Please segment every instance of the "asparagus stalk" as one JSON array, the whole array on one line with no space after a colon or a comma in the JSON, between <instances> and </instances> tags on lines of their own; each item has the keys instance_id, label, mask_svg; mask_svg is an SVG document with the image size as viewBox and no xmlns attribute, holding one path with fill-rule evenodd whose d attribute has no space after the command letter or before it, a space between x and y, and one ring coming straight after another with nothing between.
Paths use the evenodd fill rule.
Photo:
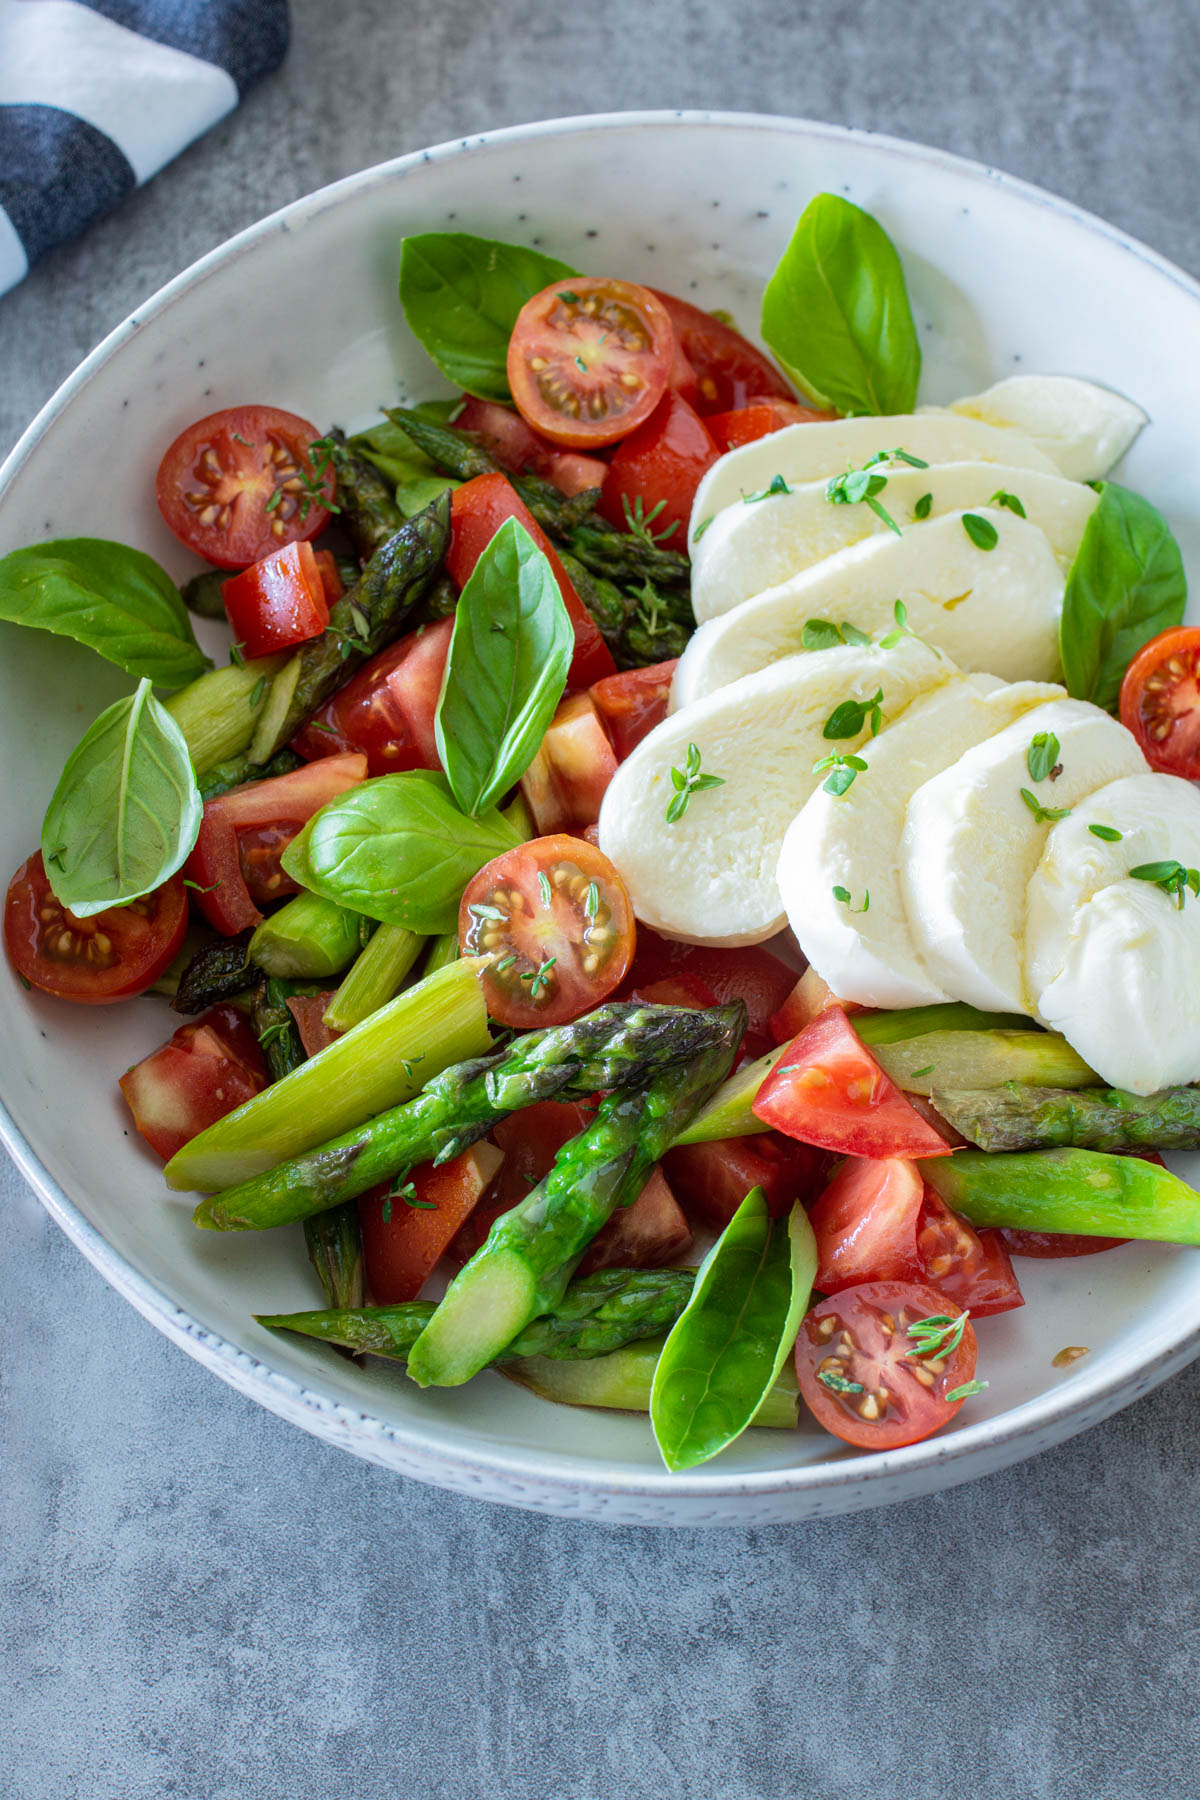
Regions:
<instances>
[{"instance_id":1,"label":"asparagus stalk","mask_svg":"<svg viewBox=\"0 0 1200 1800\"><path fill-rule=\"evenodd\" d=\"M525 1035L498 1052L436 1072L419 1096L367 1120L329 1142L262 1171L201 1203L194 1216L198 1226L224 1230L262 1229L290 1223L356 1196L405 1169L431 1159L446 1161L482 1138L496 1121L523 1107L547 1099L643 1086L662 1065L702 1053L715 1040L724 1042L725 1030L715 1014L689 1010L613 1003L571 1023ZM422 983L450 978L467 965L464 958ZM373 1022L369 1020L338 1043L343 1045Z\"/></svg>"},{"instance_id":2,"label":"asparagus stalk","mask_svg":"<svg viewBox=\"0 0 1200 1800\"><path fill-rule=\"evenodd\" d=\"M430 948L423 971L428 975L455 962L460 954L459 938L456 930L441 935L430 940Z\"/></svg>"},{"instance_id":3,"label":"asparagus stalk","mask_svg":"<svg viewBox=\"0 0 1200 1800\"><path fill-rule=\"evenodd\" d=\"M973 1144L991 1153L1071 1146L1111 1152L1134 1149L1187 1150L1200 1148L1200 1087L1175 1087L1145 1097L1117 1089L1082 1088L1074 1091L1009 1082L1001 1087L974 1091L934 1089L932 1100L939 1113Z\"/></svg>"},{"instance_id":4,"label":"asparagus stalk","mask_svg":"<svg viewBox=\"0 0 1200 1800\"><path fill-rule=\"evenodd\" d=\"M341 509L341 520L361 560L366 563L404 524L404 515L395 500L394 492L374 465L355 451L342 432L335 427L328 435L331 461L336 472L338 502Z\"/></svg>"},{"instance_id":5,"label":"asparagus stalk","mask_svg":"<svg viewBox=\"0 0 1200 1800\"><path fill-rule=\"evenodd\" d=\"M263 979L263 971L250 960L249 951L251 933L247 931L235 937L205 944L195 952L180 977L172 1003L173 1010L186 1014L195 1014L253 988Z\"/></svg>"},{"instance_id":6,"label":"asparagus stalk","mask_svg":"<svg viewBox=\"0 0 1200 1800\"><path fill-rule=\"evenodd\" d=\"M727 1073L747 1024L744 1004L739 1001L691 1017L709 1022L713 1035L707 1045L660 1071L648 1087L633 1093L611 1093L600 1105L593 1124L560 1151L549 1174L516 1207L496 1218L485 1244L457 1276L409 1356L409 1374L420 1386L462 1384L493 1358L536 1316L553 1311L561 1302L568 1282L585 1248L618 1206L631 1204L674 1137Z\"/></svg>"},{"instance_id":7,"label":"asparagus stalk","mask_svg":"<svg viewBox=\"0 0 1200 1800\"><path fill-rule=\"evenodd\" d=\"M257 925L249 942L248 959L266 974L282 978L323 979L339 974L348 968L364 947L373 922L315 893L305 891L296 895Z\"/></svg>"},{"instance_id":8,"label":"asparagus stalk","mask_svg":"<svg viewBox=\"0 0 1200 1800\"><path fill-rule=\"evenodd\" d=\"M310 1261L317 1275L333 1313L316 1315L320 1317L355 1317L354 1310L362 1307L365 1292L362 1236L357 1206L351 1201L304 1221L304 1237ZM360 1347L351 1344L344 1347L356 1352ZM340 1345L341 1340L331 1337L327 1340Z\"/></svg>"},{"instance_id":9,"label":"asparagus stalk","mask_svg":"<svg viewBox=\"0 0 1200 1800\"><path fill-rule=\"evenodd\" d=\"M1098 1083L1096 1072L1056 1033L1035 1031L990 1030L986 1031L936 1031L897 1042L871 1045L873 1055L892 1080L905 1091L930 1097L936 1089L985 1089L999 1087L1011 1081L1061 1088L1081 1088Z\"/></svg>"},{"instance_id":10,"label":"asparagus stalk","mask_svg":"<svg viewBox=\"0 0 1200 1800\"><path fill-rule=\"evenodd\" d=\"M977 1226L1001 1226L1043 1232L1200 1244L1200 1196L1170 1171L1138 1158L1075 1148L1061 1148L1033 1152L995 1155L976 1150L959 1150L951 1157L919 1161L918 1166L927 1184L953 1209Z\"/></svg>"},{"instance_id":11,"label":"asparagus stalk","mask_svg":"<svg viewBox=\"0 0 1200 1800\"><path fill-rule=\"evenodd\" d=\"M254 764L247 753L233 757L211 769L199 783L202 798L206 801L255 780L270 778L289 773L302 765L303 759L289 749L283 748L264 765Z\"/></svg>"},{"instance_id":12,"label":"asparagus stalk","mask_svg":"<svg viewBox=\"0 0 1200 1800\"><path fill-rule=\"evenodd\" d=\"M291 984L274 979L260 981L255 989L251 1004L250 1018L264 1053L272 1082L280 1081L305 1061L305 1055L296 1023L286 1003Z\"/></svg>"},{"instance_id":13,"label":"asparagus stalk","mask_svg":"<svg viewBox=\"0 0 1200 1800\"><path fill-rule=\"evenodd\" d=\"M251 742L259 716L276 675L289 661L285 652L273 656L209 670L163 702L184 735L198 780L202 780L213 769L245 751Z\"/></svg>"},{"instance_id":14,"label":"asparagus stalk","mask_svg":"<svg viewBox=\"0 0 1200 1800\"><path fill-rule=\"evenodd\" d=\"M965 1003L951 1002L904 1009L853 1013L852 1023L863 1042L871 1046L886 1045L938 1032L1037 1031L1033 1021L1014 1015L981 1011Z\"/></svg>"},{"instance_id":15,"label":"asparagus stalk","mask_svg":"<svg viewBox=\"0 0 1200 1800\"><path fill-rule=\"evenodd\" d=\"M424 937L401 926L383 924L378 926L348 971L325 1012L323 1022L333 1030L345 1031L358 1024L396 995L427 941Z\"/></svg>"},{"instance_id":16,"label":"asparagus stalk","mask_svg":"<svg viewBox=\"0 0 1200 1800\"><path fill-rule=\"evenodd\" d=\"M565 1404L648 1413L653 1379L664 1341L663 1337L635 1342L595 1360L562 1361L542 1356L499 1363L498 1373L546 1399ZM797 1423L798 1393L794 1369L788 1360L751 1422L755 1426L793 1430Z\"/></svg>"},{"instance_id":17,"label":"asparagus stalk","mask_svg":"<svg viewBox=\"0 0 1200 1800\"><path fill-rule=\"evenodd\" d=\"M655 1270L608 1269L571 1281L556 1312L532 1321L501 1354L504 1359L535 1356L560 1359L601 1357L629 1342L669 1328L682 1312L694 1287L694 1268ZM435 1310L434 1302L416 1301L387 1307L360 1307L256 1317L267 1328L297 1332L348 1349L404 1361ZM335 1218L341 1209L318 1217Z\"/></svg>"},{"instance_id":18,"label":"asparagus stalk","mask_svg":"<svg viewBox=\"0 0 1200 1800\"><path fill-rule=\"evenodd\" d=\"M269 1169L414 1096L426 1078L463 1059L481 1054L490 1043L479 973L484 959L465 958L412 986L281 1081L274 1084L185 1144L165 1167L164 1176L169 1188L210 1190L226 1187Z\"/></svg>"}]
</instances>

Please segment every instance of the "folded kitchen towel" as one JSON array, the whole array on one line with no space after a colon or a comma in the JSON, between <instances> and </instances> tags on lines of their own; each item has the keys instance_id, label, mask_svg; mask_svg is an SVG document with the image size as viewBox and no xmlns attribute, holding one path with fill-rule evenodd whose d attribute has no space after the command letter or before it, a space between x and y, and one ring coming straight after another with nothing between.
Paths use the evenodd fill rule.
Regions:
<instances>
[{"instance_id":1,"label":"folded kitchen towel","mask_svg":"<svg viewBox=\"0 0 1200 1800\"><path fill-rule=\"evenodd\" d=\"M0 294L21 280L32 261L103 214L233 108L251 87L280 63L288 46L288 0L0 0Z\"/></svg>"}]
</instances>

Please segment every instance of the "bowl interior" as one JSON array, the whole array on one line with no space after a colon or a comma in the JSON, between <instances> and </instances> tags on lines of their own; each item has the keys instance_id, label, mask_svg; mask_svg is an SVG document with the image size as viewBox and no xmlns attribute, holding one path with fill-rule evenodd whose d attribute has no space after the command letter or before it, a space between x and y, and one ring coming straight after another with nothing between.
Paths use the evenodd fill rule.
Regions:
<instances>
[{"instance_id":1,"label":"bowl interior","mask_svg":"<svg viewBox=\"0 0 1200 1800\"><path fill-rule=\"evenodd\" d=\"M398 248L406 232L455 228L537 244L585 271L622 273L728 311L753 334L761 291L805 203L817 189L839 190L877 214L903 253L925 356L922 401L944 400L1020 369L1093 377L1138 399L1153 419L1121 473L1166 511L1194 568L1200 546L1189 443L1200 411L1200 302L1187 279L1064 205L932 152L831 130L772 121L658 118L527 128L402 161L304 201L213 255L137 314L52 403L13 459L0 500L0 552L50 535L108 535L145 548L181 579L195 566L162 525L153 501L153 474L166 444L195 416L247 399L279 404L319 423L361 427L385 404L442 392L440 380L406 330L395 294ZM339 1409L373 1434L371 1453L442 1480L449 1465L559 1482L578 1511L619 1488L642 1496L651 1514L670 1517L673 1493L643 1421L548 1406L492 1376L450 1393L422 1394L382 1364L363 1373L316 1347L270 1338L249 1315L319 1303L298 1232L222 1237L192 1230L188 1198L166 1194L156 1162L133 1133L115 1084L119 1074L174 1028L164 1002L150 999L117 1009L72 1009L24 992L2 962L7 1026L0 1045L0 1091L33 1156L103 1241L88 1248L108 1271L154 1313L153 1294L240 1353L241 1381L272 1406L302 1390ZM1133 1245L1092 1260L1020 1264L1026 1308L980 1325L981 1368L991 1385L943 1438L887 1459L897 1473L994 1453L1002 1435L1021 1453L1072 1429L1072 1416L1114 1406L1185 1342L1200 1311L1200 1258L1188 1251ZM9 780L0 828L0 865L10 870L29 853L64 756L91 717L131 684L117 671L63 641L2 626L0 737ZM880 1470L815 1430L754 1434L689 1480L686 1493L732 1507L758 1489L796 1497L837 1469L847 1494ZM1091 1355L1062 1371L1050 1359L1064 1344L1088 1345Z\"/></svg>"}]
</instances>

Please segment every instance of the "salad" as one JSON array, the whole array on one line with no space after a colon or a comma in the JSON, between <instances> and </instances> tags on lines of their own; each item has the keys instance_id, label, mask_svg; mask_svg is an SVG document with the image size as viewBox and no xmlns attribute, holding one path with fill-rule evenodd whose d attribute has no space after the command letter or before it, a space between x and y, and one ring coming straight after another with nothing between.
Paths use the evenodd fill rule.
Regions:
<instances>
[{"instance_id":1,"label":"salad","mask_svg":"<svg viewBox=\"0 0 1200 1800\"><path fill-rule=\"evenodd\" d=\"M207 1231L303 1229L314 1288L260 1326L402 1363L420 1387L456 1386L491 1368L549 1400L645 1412L669 1470L699 1465L752 1427L824 1430L866 1451L912 1444L942 1428L985 1387L976 1323L1023 1304L1014 1258L1096 1254L1130 1238L1200 1244L1200 1200L1159 1153L1200 1147L1200 631L1182 626L1187 589L1178 545L1153 504L1107 477L1147 421L1133 402L1073 376L1019 376L945 406L917 406L921 359L900 259L877 220L825 193L806 209L762 299L762 351L727 318L617 276L586 275L534 249L445 232L404 241L399 304L454 398L392 408L353 437L256 401L199 419L163 450L155 493L167 526L205 566L182 587L141 550L95 538L39 543L0 559L0 618L74 638L126 670L137 687L95 719L64 764L35 852L11 877L4 914L6 953L27 988L86 1005L161 993L184 1022L119 1082L138 1132ZM229 663L211 666L189 615L229 621Z\"/></svg>"}]
</instances>

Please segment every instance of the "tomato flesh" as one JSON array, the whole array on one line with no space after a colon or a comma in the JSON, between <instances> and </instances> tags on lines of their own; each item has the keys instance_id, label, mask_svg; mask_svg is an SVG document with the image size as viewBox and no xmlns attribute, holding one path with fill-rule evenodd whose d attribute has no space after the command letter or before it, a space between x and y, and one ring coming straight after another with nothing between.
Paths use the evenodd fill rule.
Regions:
<instances>
[{"instance_id":1,"label":"tomato flesh","mask_svg":"<svg viewBox=\"0 0 1200 1800\"><path fill-rule=\"evenodd\" d=\"M925 1189L913 1162L899 1157L878 1159L850 1157L839 1168L808 1214L817 1242L819 1262L813 1285L826 1295L870 1280L920 1280L923 1271L915 1237Z\"/></svg>"},{"instance_id":2,"label":"tomato flesh","mask_svg":"<svg viewBox=\"0 0 1200 1800\"><path fill-rule=\"evenodd\" d=\"M978 1342L968 1319L956 1348L947 1355L909 1354L920 1348L909 1332L916 1321L940 1317L955 1320L962 1310L926 1284L889 1281L862 1283L825 1298L804 1317L794 1355L801 1397L820 1425L844 1441L867 1450L886 1450L921 1441L949 1423L963 1402L946 1396L974 1378Z\"/></svg>"},{"instance_id":3,"label":"tomato flesh","mask_svg":"<svg viewBox=\"0 0 1200 1800\"><path fill-rule=\"evenodd\" d=\"M248 658L262 657L320 635L329 623L329 610L322 571L308 542L296 542L283 547L222 584L222 596L234 636Z\"/></svg>"},{"instance_id":4,"label":"tomato flesh","mask_svg":"<svg viewBox=\"0 0 1200 1800\"><path fill-rule=\"evenodd\" d=\"M120 1079L119 1086L133 1114L137 1131L165 1162L194 1137L265 1088L268 1078L263 1055L251 1026L235 1007L220 1004L175 1032L168 1043L132 1067Z\"/></svg>"},{"instance_id":5,"label":"tomato flesh","mask_svg":"<svg viewBox=\"0 0 1200 1800\"><path fill-rule=\"evenodd\" d=\"M1121 722L1133 733L1152 768L1191 779L1200 778L1200 627L1179 627L1162 632L1144 645L1130 664L1122 681L1119 705Z\"/></svg>"},{"instance_id":6,"label":"tomato flesh","mask_svg":"<svg viewBox=\"0 0 1200 1800\"><path fill-rule=\"evenodd\" d=\"M313 995L293 995L287 999L286 1004L296 1024L305 1056L311 1058L326 1048L343 1034L325 1024L324 1015L336 990L330 990Z\"/></svg>"},{"instance_id":7,"label":"tomato flesh","mask_svg":"<svg viewBox=\"0 0 1200 1800\"><path fill-rule=\"evenodd\" d=\"M747 406L753 400L776 398L794 402L796 397L778 369L735 328L683 299L655 290L671 321L678 347L695 387L690 393L686 381L680 390L701 415L724 413Z\"/></svg>"},{"instance_id":8,"label":"tomato flesh","mask_svg":"<svg viewBox=\"0 0 1200 1800\"><path fill-rule=\"evenodd\" d=\"M460 944L464 954L493 957L481 977L490 1016L515 1029L566 1023L592 1008L621 985L634 954L635 926L631 903L617 870L603 853L580 838L559 834L536 839L496 858L477 874L463 894L459 918Z\"/></svg>"},{"instance_id":9,"label":"tomato flesh","mask_svg":"<svg viewBox=\"0 0 1200 1800\"><path fill-rule=\"evenodd\" d=\"M871 1157L932 1157L952 1153L946 1141L920 1116L863 1045L840 1008L830 1008L793 1041L759 1091L752 1110L763 1122L801 1140L841 1154Z\"/></svg>"},{"instance_id":10,"label":"tomato flesh","mask_svg":"<svg viewBox=\"0 0 1200 1800\"><path fill-rule=\"evenodd\" d=\"M403 637L367 662L314 716L291 741L291 748L311 762L350 750L365 754L370 777L416 769L440 770L435 731L436 710L454 622L450 617Z\"/></svg>"},{"instance_id":11,"label":"tomato flesh","mask_svg":"<svg viewBox=\"0 0 1200 1800\"><path fill-rule=\"evenodd\" d=\"M7 889L4 920L5 943L10 962L26 983L54 996L82 1004L107 1004L144 992L162 974L182 948L188 917L187 893L181 873L140 900L81 919L61 906L50 887L40 850L17 869Z\"/></svg>"},{"instance_id":12,"label":"tomato flesh","mask_svg":"<svg viewBox=\"0 0 1200 1800\"><path fill-rule=\"evenodd\" d=\"M754 398L745 406L728 412L706 416L706 426L722 453L758 440L790 425L833 421L838 415L775 397Z\"/></svg>"},{"instance_id":13,"label":"tomato flesh","mask_svg":"<svg viewBox=\"0 0 1200 1800\"><path fill-rule=\"evenodd\" d=\"M609 465L598 510L617 527L628 531L639 518L657 542L684 555L687 551L687 530L695 494L703 475L720 454L701 417L679 395L668 393L645 423L620 444Z\"/></svg>"},{"instance_id":14,"label":"tomato flesh","mask_svg":"<svg viewBox=\"0 0 1200 1800\"><path fill-rule=\"evenodd\" d=\"M557 444L576 450L608 444L624 437L647 418L665 393L674 355L674 332L665 306L651 290L617 279L577 277L551 284L524 304L511 334L507 356L508 382L520 414L533 429Z\"/></svg>"},{"instance_id":15,"label":"tomato flesh","mask_svg":"<svg viewBox=\"0 0 1200 1800\"><path fill-rule=\"evenodd\" d=\"M663 1170L689 1216L714 1230L723 1230L753 1187L762 1187L772 1217L784 1217L798 1198L806 1201L819 1192L826 1179L830 1160L824 1152L772 1132L675 1147L664 1157Z\"/></svg>"},{"instance_id":16,"label":"tomato flesh","mask_svg":"<svg viewBox=\"0 0 1200 1800\"><path fill-rule=\"evenodd\" d=\"M598 457L566 451L535 432L516 410L469 396L454 420L456 429L470 433L511 473L521 473L528 470L544 477L569 496L601 486L608 466Z\"/></svg>"},{"instance_id":17,"label":"tomato flesh","mask_svg":"<svg viewBox=\"0 0 1200 1800\"><path fill-rule=\"evenodd\" d=\"M617 761L589 692L569 694L559 704L539 748L518 784L541 835L575 830L597 823L604 794L616 770Z\"/></svg>"},{"instance_id":18,"label":"tomato flesh","mask_svg":"<svg viewBox=\"0 0 1200 1800\"><path fill-rule=\"evenodd\" d=\"M768 1023L769 1032L777 1045L789 1042L823 1013L836 1006L849 1016L863 1009L856 1004L839 999L811 966L803 974Z\"/></svg>"},{"instance_id":19,"label":"tomato flesh","mask_svg":"<svg viewBox=\"0 0 1200 1800\"><path fill-rule=\"evenodd\" d=\"M363 1195L357 1204L363 1241L365 1283L372 1304L400 1304L415 1299L500 1166L502 1153L485 1140L442 1165L422 1164L395 1188Z\"/></svg>"},{"instance_id":20,"label":"tomato flesh","mask_svg":"<svg viewBox=\"0 0 1200 1800\"><path fill-rule=\"evenodd\" d=\"M618 761L623 761L651 730L667 716L671 684L679 659L672 660L611 675L594 684L590 691L592 700L611 740Z\"/></svg>"},{"instance_id":21,"label":"tomato flesh","mask_svg":"<svg viewBox=\"0 0 1200 1800\"><path fill-rule=\"evenodd\" d=\"M977 1230L950 1210L935 1192L926 1189L916 1234L916 1246L926 1281L948 1299L979 1317L1004 1312L1025 1304L1003 1237L996 1229Z\"/></svg>"},{"instance_id":22,"label":"tomato flesh","mask_svg":"<svg viewBox=\"0 0 1200 1800\"><path fill-rule=\"evenodd\" d=\"M1000 1228L998 1234L1010 1256L1025 1256L1037 1259L1050 1259L1091 1255L1123 1245L1126 1239L1038 1232L1015 1228Z\"/></svg>"},{"instance_id":23,"label":"tomato flesh","mask_svg":"<svg viewBox=\"0 0 1200 1800\"><path fill-rule=\"evenodd\" d=\"M327 525L336 492L336 478L326 457L318 475L312 459L312 445L320 438L315 426L298 416L274 407L250 405L225 410L199 419L178 436L163 456L156 476L156 498L165 523L187 547L219 568L244 569L288 543L315 538Z\"/></svg>"},{"instance_id":24,"label":"tomato flesh","mask_svg":"<svg viewBox=\"0 0 1200 1800\"><path fill-rule=\"evenodd\" d=\"M794 970L763 946L724 948L686 944L661 937L648 926L639 925L636 952L625 990L643 990L650 984L685 975L696 979L711 991L719 1005L741 998L748 1009L748 1025L744 1048L755 1057L771 1047L766 1035L769 1019L783 1001L794 981Z\"/></svg>"}]
</instances>

